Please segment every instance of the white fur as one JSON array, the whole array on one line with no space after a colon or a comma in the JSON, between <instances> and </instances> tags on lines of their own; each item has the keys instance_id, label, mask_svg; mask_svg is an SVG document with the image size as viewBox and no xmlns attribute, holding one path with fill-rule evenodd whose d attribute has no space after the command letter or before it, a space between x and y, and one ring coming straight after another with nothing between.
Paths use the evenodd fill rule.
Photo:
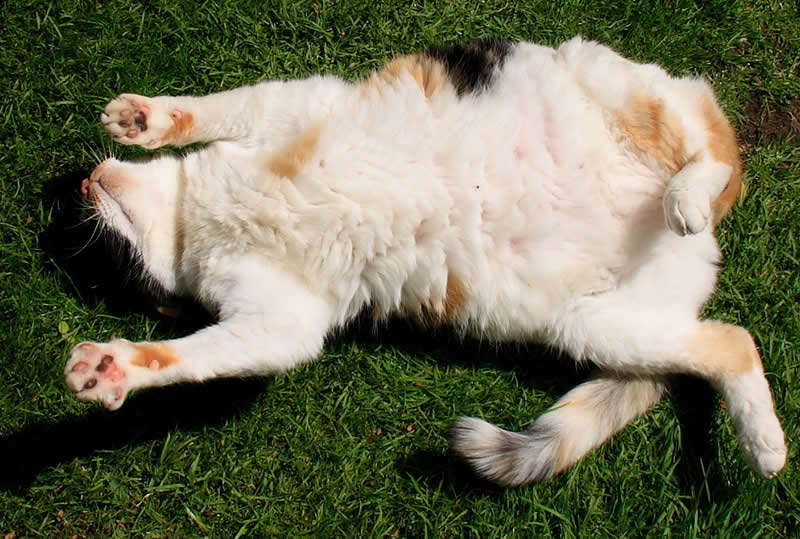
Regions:
<instances>
[{"instance_id":1,"label":"white fur","mask_svg":"<svg viewBox=\"0 0 800 539\"><path fill-rule=\"evenodd\" d=\"M264 83L204 97L146 97L126 95L108 106L102 120L110 134L123 143L158 145L173 111L195 117L194 139L212 144L185 156L166 155L146 163L106 162L99 182L127 186L113 194L133 220L131 227L112 202L103 205L103 218L135 243L149 271L173 292L196 297L221 318L218 325L170 343L180 360L170 368L147 373L129 388L232 375L281 372L318 355L326 334L369 308L379 317L421 312L444 303L449 279L457 278L465 287L464 299L447 321L463 331L493 340L542 340L610 371L646 377L694 371L688 349L700 309L714 289L719 252L709 225L710 203L721 191L731 173L703 162L686 167L674 177L623 142L608 122L610 111L624 106L633 89L645 89L662 99L682 122L690 147L706 143L691 94L711 91L703 81L670 78L661 68L630 63L603 46L574 39L555 50L528 44L516 44L493 85L480 96L444 94L427 98L407 76L371 93L334 77L314 77L301 81ZM311 159L292 180L271 174L265 161L314 125L322 130ZM633 397L621 420L577 443L570 464L661 397L659 378L646 398ZM147 131L131 139L119 126L122 108L133 99L148 107L154 120ZM475 439L473 450L491 446L492 427L477 423L462 439ZM780 466L760 463L761 444L747 442L749 457L765 475L772 475ZM83 381L71 368L88 357L77 352L66 367L71 386L80 392ZM759 430L744 413L739 430ZM546 421L570 417L557 410ZM120 356L121 368L136 370Z\"/></svg>"},{"instance_id":2,"label":"white fur","mask_svg":"<svg viewBox=\"0 0 800 539\"><path fill-rule=\"evenodd\" d=\"M784 466L788 454L782 428L775 414L768 383L761 368L755 368L750 373L724 381L719 385L728 405L728 411L735 424L741 448L749 464L766 478L774 478Z\"/></svg>"}]
</instances>

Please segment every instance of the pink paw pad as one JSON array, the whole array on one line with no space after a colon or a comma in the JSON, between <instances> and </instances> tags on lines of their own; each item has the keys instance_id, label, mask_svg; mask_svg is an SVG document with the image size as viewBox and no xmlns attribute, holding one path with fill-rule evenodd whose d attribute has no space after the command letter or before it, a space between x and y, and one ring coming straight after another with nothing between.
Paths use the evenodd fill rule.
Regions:
<instances>
[{"instance_id":1,"label":"pink paw pad","mask_svg":"<svg viewBox=\"0 0 800 539\"><path fill-rule=\"evenodd\" d=\"M65 371L67 385L77 393L77 397L82 400L99 400L109 409L117 409L122 403L127 392L126 374L124 369L115 358L110 345L87 343L83 343L75 348Z\"/></svg>"},{"instance_id":2,"label":"pink paw pad","mask_svg":"<svg viewBox=\"0 0 800 539\"><path fill-rule=\"evenodd\" d=\"M80 372L88 368L88 364L84 361L79 361L79 362L75 364L72 368L73 373L74 372Z\"/></svg>"},{"instance_id":3,"label":"pink paw pad","mask_svg":"<svg viewBox=\"0 0 800 539\"><path fill-rule=\"evenodd\" d=\"M109 355L105 355L101 360L100 364L98 364L95 370L101 373L102 376L109 378L113 381L118 381L124 378L125 374L114 361L113 357Z\"/></svg>"}]
</instances>

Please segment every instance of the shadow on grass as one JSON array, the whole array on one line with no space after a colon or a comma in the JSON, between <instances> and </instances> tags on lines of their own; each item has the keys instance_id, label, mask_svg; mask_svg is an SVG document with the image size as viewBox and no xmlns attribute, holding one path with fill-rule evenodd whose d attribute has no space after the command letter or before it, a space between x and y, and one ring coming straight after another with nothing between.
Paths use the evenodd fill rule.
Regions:
<instances>
[{"instance_id":1,"label":"shadow on grass","mask_svg":"<svg viewBox=\"0 0 800 539\"><path fill-rule=\"evenodd\" d=\"M468 338L460 339L452 331L444 330L428 331L408 321L400 320L381 325L377 328L367 319L355 324L352 330L342 335L337 341L344 342L353 340L376 347L397 349L405 354L432 357L437 364L451 365L469 369L485 367L512 371L523 386L548 393L548 400L554 402L562 395L586 379L595 368L587 364L579 364L570 358L544 346L533 344L495 344ZM399 474L411 477L432 489L444 484L459 495L499 497L505 489L481 478L461 459L449 452L439 452L428 449L418 449L397 463L396 468ZM535 418L526 417L515 420L532 423ZM519 415L510 409L509 416Z\"/></svg>"},{"instance_id":2,"label":"shadow on grass","mask_svg":"<svg viewBox=\"0 0 800 539\"><path fill-rule=\"evenodd\" d=\"M182 386L150 391L131 399L120 411L113 414L98 410L85 416L58 423L39 423L0 440L0 490L24 489L45 468L104 449L111 449L143 441L161 438L172 429L190 429L222 423L247 408L264 388L268 381L225 380L197 386ZM53 212L52 225L39 237L45 256L45 267L63 279L65 288L74 290L85 303L96 304L102 301L111 312L118 314L137 312L154 314L153 301L163 303L164 298L148 298L128 280L121 280L126 270L108 252L109 246L102 241L86 242L92 237L94 222L85 222L80 206L79 186L88 171L76 171L53 180L45 187L45 196ZM336 338L333 345L354 340L377 347L392 347L407 354L431 356L441 363L468 367L489 366L513 371L523 384L547 391L554 400L587 378L592 368L562 357L545 347L533 345L499 345L458 338L446 330L429 332L403 321L377 326L363 318ZM719 488L704 489L702 484L723 485L714 459L711 438L715 392L703 381L681 377L673 385L675 404L681 427L683 453L677 472L680 487L703 505L711 504ZM461 492L495 495L503 490L477 477L462 461L449 454L420 450L398 463L398 471L430 485L444 482ZM212 319L195 305L188 303L183 310L185 315L159 328L187 334L209 323Z\"/></svg>"},{"instance_id":3,"label":"shadow on grass","mask_svg":"<svg viewBox=\"0 0 800 539\"><path fill-rule=\"evenodd\" d=\"M461 338L448 328L426 329L408 320L395 320L391 322L375 324L364 316L352 324L335 342L346 342L355 340L362 344L399 350L405 354L419 356L430 356L437 364L458 366L465 368L489 367L512 371L522 384L545 391L557 398L585 379L595 369L589 364L578 364L573 359L545 346L532 343L510 343L500 344L469 338Z\"/></svg>"},{"instance_id":4,"label":"shadow on grass","mask_svg":"<svg viewBox=\"0 0 800 539\"><path fill-rule=\"evenodd\" d=\"M97 451L115 449L147 441L160 439L173 430L194 430L222 424L246 410L266 389L269 380L220 380L204 384L176 386L153 390L132 397L118 412L110 413L98 408L85 415L57 422L40 422L26 427L19 432L0 438L0 490L18 492L25 490L42 470L77 458L89 456Z\"/></svg>"},{"instance_id":5,"label":"shadow on grass","mask_svg":"<svg viewBox=\"0 0 800 539\"><path fill-rule=\"evenodd\" d=\"M737 489L730 487L722 476L719 463L715 455L714 432L714 413L718 406L719 398L717 393L707 381L686 375L675 377L671 384L671 396L678 421L681 426L681 452L679 464L676 470L676 477L683 491L691 495L698 507L706 508L718 502L732 498Z\"/></svg>"},{"instance_id":6,"label":"shadow on grass","mask_svg":"<svg viewBox=\"0 0 800 539\"><path fill-rule=\"evenodd\" d=\"M479 477L474 472L464 461L449 453L439 453L428 450L418 450L405 459L398 462L397 467L400 473L414 478L431 488L440 485L444 485L460 494L468 494L474 496L495 498L500 497L506 489Z\"/></svg>"},{"instance_id":7,"label":"shadow on grass","mask_svg":"<svg viewBox=\"0 0 800 539\"><path fill-rule=\"evenodd\" d=\"M124 282L118 277L121 273L108 252L108 247L97 234L94 220L87 220L79 190L81 180L89 175L89 169L69 172L47 183L44 187L45 204L53 210L51 224L40 234L39 242L44 254L44 268L58 276L67 288L75 291L84 303L95 305L103 301L113 313L123 313L146 311L147 302L128 282Z\"/></svg>"}]
</instances>

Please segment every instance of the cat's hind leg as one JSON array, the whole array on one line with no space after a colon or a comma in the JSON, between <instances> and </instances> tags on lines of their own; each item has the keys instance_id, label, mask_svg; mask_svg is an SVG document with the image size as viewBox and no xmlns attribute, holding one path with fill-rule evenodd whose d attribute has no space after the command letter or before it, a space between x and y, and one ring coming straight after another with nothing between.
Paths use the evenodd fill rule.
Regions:
<instances>
[{"instance_id":1,"label":"cat's hind leg","mask_svg":"<svg viewBox=\"0 0 800 539\"><path fill-rule=\"evenodd\" d=\"M742 328L714 322L697 323L687 335L654 326L658 334L637 331L636 326L621 330L620 325L633 318L664 322L657 313L643 314L631 310L620 318L621 312L596 313L578 321L567 331L571 334L562 346L576 356L591 360L606 370L605 374L570 391L526 430L520 433L508 432L479 419L463 417L454 424L451 439L454 450L466 459L480 475L504 485L515 486L547 479L563 471L660 400L665 390L662 377L675 373L689 373L709 379L723 394L747 462L764 477L772 478L784 467L787 454L783 431L776 416L769 388L757 350L748 332ZM677 346L658 346L672 340Z\"/></svg>"},{"instance_id":2,"label":"cat's hind leg","mask_svg":"<svg viewBox=\"0 0 800 539\"><path fill-rule=\"evenodd\" d=\"M667 182L663 198L664 215L668 227L678 235L697 234L710 225L717 224L731 208L740 194L742 170L736 137L728 119L718 104L711 86L703 79L672 77L659 66L628 61L608 48L597 43L576 38L559 47L557 57L573 73L576 81L592 101L604 110L609 125L622 142L641 156L643 161L662 172Z\"/></svg>"},{"instance_id":3,"label":"cat's hind leg","mask_svg":"<svg viewBox=\"0 0 800 539\"><path fill-rule=\"evenodd\" d=\"M590 360L602 368L640 376L664 375L686 373L707 379L721 392L737 431L740 445L749 464L765 477L774 477L785 464L787 452L782 429L777 417L762 362L752 337L744 328L714 321L699 322L688 312L665 299L651 306L644 302L642 290L624 287L614 291L582 299L579 305L562 319L557 344L575 357Z\"/></svg>"},{"instance_id":4,"label":"cat's hind leg","mask_svg":"<svg viewBox=\"0 0 800 539\"><path fill-rule=\"evenodd\" d=\"M727 405L728 412L735 426L742 451L749 464L767 478L775 477L785 464L787 456L784 434L775 412L770 390L759 353L752 337L745 328L714 321L705 321L698 327L688 349L693 372L710 379L720 391Z\"/></svg>"},{"instance_id":5,"label":"cat's hind leg","mask_svg":"<svg viewBox=\"0 0 800 539\"><path fill-rule=\"evenodd\" d=\"M662 201L667 226L678 235L697 234L708 226L717 225L734 204L742 191L742 167L739 156L736 136L726 116L717 104L712 91L705 81L693 80L680 80L673 82L677 87L673 98L675 111L679 114L684 134L683 142L686 159L680 162L682 166L668 181ZM665 100L666 106L670 106L670 100Z\"/></svg>"},{"instance_id":6,"label":"cat's hind leg","mask_svg":"<svg viewBox=\"0 0 800 539\"><path fill-rule=\"evenodd\" d=\"M592 361L606 374L573 390L522 434L507 433L479 420L461 421L454 432L455 449L474 464L479 473L505 484L516 484L545 479L562 470L657 401L663 392L660 379L673 374L689 374L708 379L723 395L747 462L764 477L774 477L784 466L787 454L783 431L777 417L762 362L752 337L744 328L713 321L697 321L697 313L714 283L713 240L709 231L687 238L678 238L669 233L647 258L647 263L631 272L611 291L577 298L551 321L546 333L547 342L579 360ZM699 255L707 261L693 263Z\"/></svg>"},{"instance_id":7,"label":"cat's hind leg","mask_svg":"<svg viewBox=\"0 0 800 539\"><path fill-rule=\"evenodd\" d=\"M633 146L643 154L643 160L659 165L669 177L662 200L666 225L678 235L696 234L718 223L731 208L741 192L742 169L735 135L726 116L717 104L711 88L705 81L694 79L672 79L665 76L661 84L654 84L647 90L631 89L627 98L612 116L617 127ZM636 66L633 73L641 77L640 71L650 66Z\"/></svg>"}]
</instances>

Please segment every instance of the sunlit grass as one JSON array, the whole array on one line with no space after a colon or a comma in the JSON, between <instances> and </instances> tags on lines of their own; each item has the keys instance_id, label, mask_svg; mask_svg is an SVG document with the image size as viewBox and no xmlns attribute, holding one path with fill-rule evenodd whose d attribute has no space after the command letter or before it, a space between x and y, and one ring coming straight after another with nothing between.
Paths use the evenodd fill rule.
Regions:
<instances>
[{"instance_id":1,"label":"sunlit grass","mask_svg":"<svg viewBox=\"0 0 800 539\"><path fill-rule=\"evenodd\" d=\"M0 7L0 386L0 534L59 536L267 536L271 535L452 537L628 535L724 536L787 535L800 528L800 488L795 445L800 429L800 310L800 135L797 122L800 115L800 16L792 2L579 2L462 0L434 2L165 2L49 3L9 0ZM332 339L320 361L278 378L171 388L137 395L115 415L77 401L64 390L61 373L68 349L81 340L162 338L186 332L203 321L171 322L156 318L133 296L111 299L107 265L98 260L80 266L89 277L76 273L74 258L55 256L53 243L72 237L60 229L74 183L111 150L129 158L140 151L109 146L96 119L104 103L118 92L202 94L263 79L300 77L320 72L358 78L396 53L473 37L494 36L556 44L577 33L604 41L635 60L658 62L675 73L707 75L741 134L747 169L748 195L718 231L726 261L707 315L748 326L759 342L791 448L789 465L779 478L767 483L754 475L740 457L733 429L716 396L702 382L679 380L672 397L567 473L544 485L505 491L480 482L447 454L444 432L458 414L480 415L509 428L523 428L586 374L533 348L497 348L439 333L427 337L396 324L374 337L371 327L357 328Z\"/></svg>"}]
</instances>

